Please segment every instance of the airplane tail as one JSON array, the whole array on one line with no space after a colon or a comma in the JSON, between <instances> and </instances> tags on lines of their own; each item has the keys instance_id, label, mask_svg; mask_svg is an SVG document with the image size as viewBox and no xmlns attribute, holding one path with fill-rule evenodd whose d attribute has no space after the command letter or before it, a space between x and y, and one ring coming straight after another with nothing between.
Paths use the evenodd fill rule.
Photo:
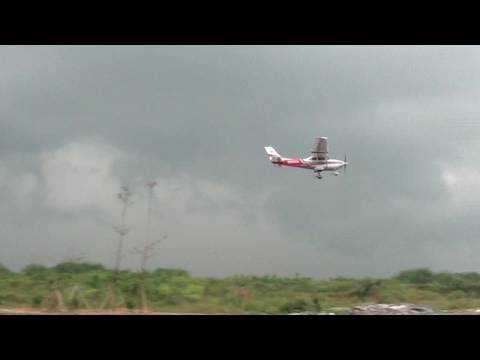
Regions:
<instances>
[{"instance_id":1,"label":"airplane tail","mask_svg":"<svg viewBox=\"0 0 480 360\"><path fill-rule=\"evenodd\" d=\"M281 157L281 156L273 147L269 146L265 147L265 149L266 153L270 156Z\"/></svg>"},{"instance_id":2,"label":"airplane tail","mask_svg":"<svg viewBox=\"0 0 480 360\"><path fill-rule=\"evenodd\" d=\"M280 163L281 161L281 156L273 147L269 146L265 147L264 147L269 159L272 163Z\"/></svg>"}]
</instances>

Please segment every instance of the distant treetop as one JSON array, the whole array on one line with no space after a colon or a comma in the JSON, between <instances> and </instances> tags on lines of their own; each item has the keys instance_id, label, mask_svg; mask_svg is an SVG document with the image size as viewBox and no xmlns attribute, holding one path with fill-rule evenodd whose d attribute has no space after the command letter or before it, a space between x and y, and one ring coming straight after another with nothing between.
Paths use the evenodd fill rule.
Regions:
<instances>
[{"instance_id":1,"label":"distant treetop","mask_svg":"<svg viewBox=\"0 0 480 360\"><path fill-rule=\"evenodd\" d=\"M7 267L0 263L0 273L9 273L10 271Z\"/></svg>"}]
</instances>

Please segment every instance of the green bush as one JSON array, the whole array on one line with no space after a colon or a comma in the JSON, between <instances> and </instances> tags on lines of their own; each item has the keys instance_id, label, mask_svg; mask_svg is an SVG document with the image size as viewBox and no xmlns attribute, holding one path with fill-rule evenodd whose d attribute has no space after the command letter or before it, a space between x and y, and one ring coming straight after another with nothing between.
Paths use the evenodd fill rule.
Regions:
<instances>
[{"instance_id":1,"label":"green bush","mask_svg":"<svg viewBox=\"0 0 480 360\"><path fill-rule=\"evenodd\" d=\"M158 268L153 272L156 277L168 278L183 277L189 277L190 275L188 272L182 269L174 269Z\"/></svg>"},{"instance_id":2,"label":"green bush","mask_svg":"<svg viewBox=\"0 0 480 360\"><path fill-rule=\"evenodd\" d=\"M318 312L322 311L322 307L320 301L321 300L317 297L313 297L312 300L313 306L316 312Z\"/></svg>"},{"instance_id":3,"label":"green bush","mask_svg":"<svg viewBox=\"0 0 480 360\"><path fill-rule=\"evenodd\" d=\"M87 282L88 286L89 286L96 289L100 288L102 284L102 281L99 275L97 274L94 275L94 276L90 278Z\"/></svg>"},{"instance_id":4,"label":"green bush","mask_svg":"<svg viewBox=\"0 0 480 360\"><path fill-rule=\"evenodd\" d=\"M374 295L379 290L379 286L381 285L383 281L381 280L363 279L365 280L360 280L358 284L356 289L352 292L352 295L359 297L360 299L364 299L367 297Z\"/></svg>"},{"instance_id":5,"label":"green bush","mask_svg":"<svg viewBox=\"0 0 480 360\"><path fill-rule=\"evenodd\" d=\"M469 272L465 273L460 273L456 275L463 279L468 281L475 282L480 284L480 274L475 272Z\"/></svg>"},{"instance_id":6,"label":"green bush","mask_svg":"<svg viewBox=\"0 0 480 360\"><path fill-rule=\"evenodd\" d=\"M280 311L288 313L297 312L304 312L308 310L309 308L307 301L303 299L297 299L286 302L280 309Z\"/></svg>"},{"instance_id":7,"label":"green bush","mask_svg":"<svg viewBox=\"0 0 480 360\"><path fill-rule=\"evenodd\" d=\"M450 299L462 299L466 297L467 295L464 291L460 290L456 290L449 294L448 297Z\"/></svg>"},{"instance_id":8,"label":"green bush","mask_svg":"<svg viewBox=\"0 0 480 360\"><path fill-rule=\"evenodd\" d=\"M32 306L34 307L38 307L42 304L44 299L43 296L39 295L35 295L32 299Z\"/></svg>"},{"instance_id":9,"label":"green bush","mask_svg":"<svg viewBox=\"0 0 480 360\"><path fill-rule=\"evenodd\" d=\"M200 301L203 297L204 291L204 286L198 284L192 283L194 284L188 284L181 292L182 296L188 301L192 303Z\"/></svg>"},{"instance_id":10,"label":"green bush","mask_svg":"<svg viewBox=\"0 0 480 360\"><path fill-rule=\"evenodd\" d=\"M53 267L53 270L60 273L83 273L88 272L105 270L104 265L86 262L67 261L60 263Z\"/></svg>"},{"instance_id":11,"label":"green bush","mask_svg":"<svg viewBox=\"0 0 480 360\"><path fill-rule=\"evenodd\" d=\"M455 274L447 273L439 273L434 275L434 281L433 288L442 291L446 291L448 292L460 290L462 291L465 290L466 286L465 282L462 278Z\"/></svg>"},{"instance_id":12,"label":"green bush","mask_svg":"<svg viewBox=\"0 0 480 360\"><path fill-rule=\"evenodd\" d=\"M23 270L23 274L24 273L33 279L37 281L41 281L46 280L49 276L50 273L49 268L43 265L35 264L34 264L26 266Z\"/></svg>"},{"instance_id":13,"label":"green bush","mask_svg":"<svg viewBox=\"0 0 480 360\"><path fill-rule=\"evenodd\" d=\"M129 300L126 301L126 307L131 310L131 309L135 309L136 305L134 301L129 299Z\"/></svg>"},{"instance_id":14,"label":"green bush","mask_svg":"<svg viewBox=\"0 0 480 360\"><path fill-rule=\"evenodd\" d=\"M434 274L430 269L426 268L420 268L418 269L409 270L400 272L396 277L397 279L407 283L420 284L424 284L431 283L434 279Z\"/></svg>"}]
</instances>

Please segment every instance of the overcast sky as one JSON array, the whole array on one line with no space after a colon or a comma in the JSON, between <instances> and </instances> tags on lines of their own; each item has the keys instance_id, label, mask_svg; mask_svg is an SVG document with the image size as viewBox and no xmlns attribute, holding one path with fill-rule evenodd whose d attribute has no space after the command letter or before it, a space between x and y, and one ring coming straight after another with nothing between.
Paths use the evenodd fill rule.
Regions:
<instances>
[{"instance_id":1,"label":"overcast sky","mask_svg":"<svg viewBox=\"0 0 480 360\"><path fill-rule=\"evenodd\" d=\"M153 204L152 231L154 240L167 234L148 267L181 267L196 275L268 274L291 275L297 273L318 278L341 276L389 276L407 268L423 267L452 271L480 271L480 47L468 46L0 46L0 262L15 270L33 262L50 265L77 256L112 267L117 238L112 226L119 224L121 207L116 195L124 183L132 188L134 204L127 211L127 223L131 230L126 240L125 267L138 268L140 259L131 249L144 243L147 207L145 179L157 180ZM320 182L309 170L273 167L267 160L263 147L270 144L284 156L308 156L316 136L328 136L330 157L349 160L347 172L337 177L326 174Z\"/></svg>"}]
</instances>

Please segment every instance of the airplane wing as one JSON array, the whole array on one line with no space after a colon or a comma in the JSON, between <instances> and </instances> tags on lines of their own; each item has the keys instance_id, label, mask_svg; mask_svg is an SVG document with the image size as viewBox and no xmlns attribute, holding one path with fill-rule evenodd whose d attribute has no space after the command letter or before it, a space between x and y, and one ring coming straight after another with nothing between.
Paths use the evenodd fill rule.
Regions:
<instances>
[{"instance_id":1,"label":"airplane wing","mask_svg":"<svg viewBox=\"0 0 480 360\"><path fill-rule=\"evenodd\" d=\"M328 154L327 137L318 137L320 138L315 138L312 151L312 158L322 160L327 160L328 158Z\"/></svg>"}]
</instances>

